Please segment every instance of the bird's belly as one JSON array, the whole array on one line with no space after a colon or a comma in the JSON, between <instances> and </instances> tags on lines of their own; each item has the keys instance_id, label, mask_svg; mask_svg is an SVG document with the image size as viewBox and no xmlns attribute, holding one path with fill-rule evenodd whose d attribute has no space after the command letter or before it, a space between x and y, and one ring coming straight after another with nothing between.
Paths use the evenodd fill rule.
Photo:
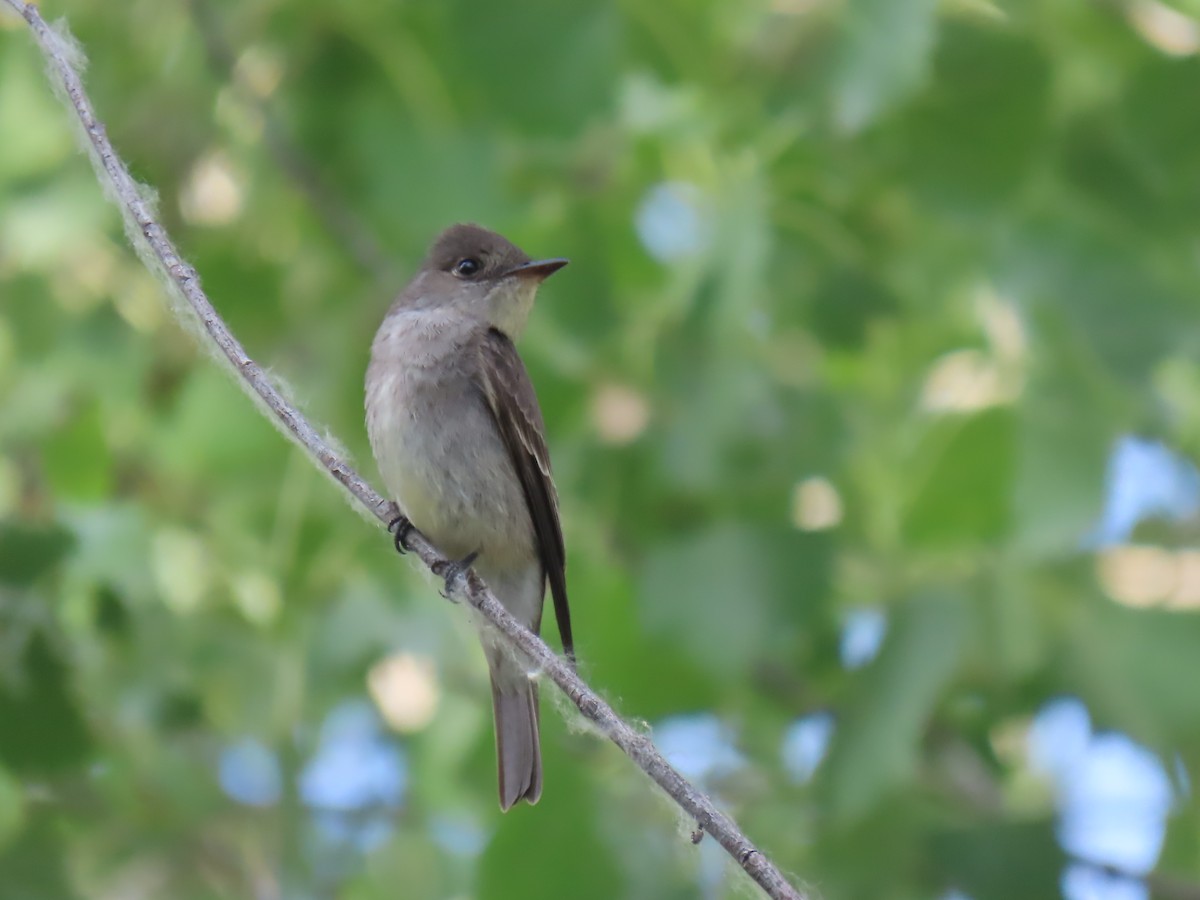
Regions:
<instances>
[{"instance_id":1,"label":"bird's belly","mask_svg":"<svg viewBox=\"0 0 1200 900\"><path fill-rule=\"evenodd\" d=\"M493 564L528 559L532 551L532 528L519 482L487 406L471 385L398 385L369 401L369 428L373 450L388 490L411 522L448 556L458 558L477 551Z\"/></svg>"}]
</instances>

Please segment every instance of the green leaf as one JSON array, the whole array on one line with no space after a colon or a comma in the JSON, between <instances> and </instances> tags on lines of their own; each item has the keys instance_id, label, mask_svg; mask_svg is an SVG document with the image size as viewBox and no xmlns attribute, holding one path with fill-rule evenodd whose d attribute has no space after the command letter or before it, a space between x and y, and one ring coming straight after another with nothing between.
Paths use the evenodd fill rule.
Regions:
<instances>
[{"instance_id":1,"label":"green leaf","mask_svg":"<svg viewBox=\"0 0 1200 900\"><path fill-rule=\"evenodd\" d=\"M959 213L973 215L1009 201L1038 156L1047 133L1050 69L1040 49L1033 41L1000 30L956 25L945 27L935 58L933 85L915 105L899 131L907 145L902 170L906 180L931 199Z\"/></svg>"},{"instance_id":2,"label":"green leaf","mask_svg":"<svg viewBox=\"0 0 1200 900\"><path fill-rule=\"evenodd\" d=\"M914 468L916 488L903 521L903 534L914 545L961 546L975 542L996 540L1007 534L1011 524L1011 494L1015 463L1015 428L1012 410L994 409L966 418L951 418L938 423L931 429L917 450Z\"/></svg>"},{"instance_id":3,"label":"green leaf","mask_svg":"<svg viewBox=\"0 0 1200 900\"><path fill-rule=\"evenodd\" d=\"M871 324L877 320L895 314L898 308L897 299L880 283L855 270L839 269L829 274L819 287L811 303L812 328L823 345L850 351L861 351Z\"/></svg>"},{"instance_id":4,"label":"green leaf","mask_svg":"<svg viewBox=\"0 0 1200 900\"><path fill-rule=\"evenodd\" d=\"M1094 600L1073 621L1064 643L1063 669L1070 688L1088 704L1101 727L1118 727L1157 747L1188 746L1200 740L1200 704L1196 703L1194 687L1200 638L1200 617L1194 613L1124 608L1104 600Z\"/></svg>"},{"instance_id":5,"label":"green leaf","mask_svg":"<svg viewBox=\"0 0 1200 900\"><path fill-rule=\"evenodd\" d=\"M60 526L55 525L47 526L26 524L18 521L0 522L0 584L18 587L28 586L57 565L71 549L74 543L72 534Z\"/></svg>"},{"instance_id":6,"label":"green leaf","mask_svg":"<svg viewBox=\"0 0 1200 900\"><path fill-rule=\"evenodd\" d=\"M1082 538L1094 527L1102 511L1107 457L1113 437L1110 412L1097 402L1095 389L1078 370L1064 340L1053 360L1043 360L1026 386L1026 400L1019 412L1018 457L1014 488L1014 533L1017 549L1032 559L1077 553Z\"/></svg>"},{"instance_id":7,"label":"green leaf","mask_svg":"<svg viewBox=\"0 0 1200 900\"><path fill-rule=\"evenodd\" d=\"M972 626L971 610L963 598L941 595L932 595L914 599L895 608L881 655L862 674L854 696L836 730L821 781L832 819L842 823L852 821L868 812L884 792L896 788L912 775L917 763L923 731L962 654Z\"/></svg>"},{"instance_id":8,"label":"green leaf","mask_svg":"<svg viewBox=\"0 0 1200 900\"><path fill-rule=\"evenodd\" d=\"M642 617L646 628L716 674L732 676L789 649L801 623L818 614L824 598L827 564L821 539L792 532L776 532L728 523L656 547L646 563L640 583Z\"/></svg>"},{"instance_id":9,"label":"green leaf","mask_svg":"<svg viewBox=\"0 0 1200 900\"><path fill-rule=\"evenodd\" d=\"M83 502L94 502L105 498L111 491L112 456L105 438L101 411L97 403L91 402L77 413L43 445L43 462L48 477L56 493L66 499Z\"/></svg>"},{"instance_id":10,"label":"green leaf","mask_svg":"<svg viewBox=\"0 0 1200 900\"><path fill-rule=\"evenodd\" d=\"M31 48L5 54L0 69L0 133L9 134L11 139L0 143L0 171L12 176L31 175L53 169L74 150L70 135L62 120L61 110L46 93L45 84L35 66L30 66Z\"/></svg>"},{"instance_id":11,"label":"green leaf","mask_svg":"<svg viewBox=\"0 0 1200 900\"><path fill-rule=\"evenodd\" d=\"M1200 160L1187 149L1200 141L1200 123L1193 117L1174 114L1182 103L1195 96L1200 89L1200 61L1193 57L1185 59L1159 59L1141 69L1129 83L1123 111L1128 123L1125 136L1132 145L1134 157L1156 186L1160 197L1165 202L1192 208L1200 197Z\"/></svg>"},{"instance_id":12,"label":"green leaf","mask_svg":"<svg viewBox=\"0 0 1200 900\"><path fill-rule=\"evenodd\" d=\"M461 93L469 99L467 116L472 123L492 122L506 129L517 127L532 133L570 134L609 109L615 93L619 19L616 7L604 4L576 4L547 0L529 0L520 4L498 4L484 0L453 0L445 5L448 22L470 22L470 28L451 28L448 37L454 50L441 56L441 64L457 72Z\"/></svg>"},{"instance_id":13,"label":"green leaf","mask_svg":"<svg viewBox=\"0 0 1200 900\"><path fill-rule=\"evenodd\" d=\"M0 721L9 725L0 729L0 759L13 770L40 775L79 765L92 749L87 727L77 707L70 682L70 670L41 632L35 632L26 642L13 668L12 674L0 681Z\"/></svg>"},{"instance_id":14,"label":"green leaf","mask_svg":"<svg viewBox=\"0 0 1200 900\"><path fill-rule=\"evenodd\" d=\"M937 0L851 0L846 4L839 60L839 71L834 92L836 122L845 130L856 131L872 122L891 106L908 97L921 85L928 73L936 22Z\"/></svg>"},{"instance_id":15,"label":"green leaf","mask_svg":"<svg viewBox=\"0 0 1200 900\"><path fill-rule=\"evenodd\" d=\"M573 765L560 765L547 773L547 789L535 809L522 805L507 814L484 853L480 863L475 894L482 900L507 900L518 897L528 900L560 900L566 898L605 900L629 895L629 886L624 883L621 866L597 831L597 809L578 768ZM586 866L582 865L578 849L588 847Z\"/></svg>"},{"instance_id":16,"label":"green leaf","mask_svg":"<svg viewBox=\"0 0 1200 900\"><path fill-rule=\"evenodd\" d=\"M1075 343L1097 357L1100 372L1109 373L1135 384L1148 375L1155 363L1173 348L1189 348L1200 336L1195 314L1195 299L1156 272L1154 267L1132 260L1127 253L1128 241L1082 223L1053 217L1024 222L1005 247L1001 261L1005 290L1024 299L1036 323L1050 322L1069 331L1053 342L1072 353L1078 352Z\"/></svg>"},{"instance_id":17,"label":"green leaf","mask_svg":"<svg viewBox=\"0 0 1200 900\"><path fill-rule=\"evenodd\" d=\"M976 900L1009 900L1013 898L1058 897L1060 880L1065 858L1055 839L1054 825L1051 821L1017 822L995 822L936 832L931 835L929 849L956 888Z\"/></svg>"},{"instance_id":18,"label":"green leaf","mask_svg":"<svg viewBox=\"0 0 1200 900\"><path fill-rule=\"evenodd\" d=\"M191 477L211 477L218 472L239 474L251 480L256 467L282 458L287 450L283 437L273 432L272 421L265 417L255 402L214 364L195 371L179 392L169 426L160 431L153 451L172 472Z\"/></svg>"},{"instance_id":19,"label":"green leaf","mask_svg":"<svg viewBox=\"0 0 1200 900\"><path fill-rule=\"evenodd\" d=\"M0 849L10 841L22 826L25 818L25 808L24 797L21 784L2 767L0 767Z\"/></svg>"},{"instance_id":20,"label":"green leaf","mask_svg":"<svg viewBox=\"0 0 1200 900\"><path fill-rule=\"evenodd\" d=\"M18 838L0 852L0 900L51 900L73 900L79 895L72 885L72 879L67 867L69 839L65 830L57 827L48 816L44 815L35 820L32 826L19 833Z\"/></svg>"}]
</instances>

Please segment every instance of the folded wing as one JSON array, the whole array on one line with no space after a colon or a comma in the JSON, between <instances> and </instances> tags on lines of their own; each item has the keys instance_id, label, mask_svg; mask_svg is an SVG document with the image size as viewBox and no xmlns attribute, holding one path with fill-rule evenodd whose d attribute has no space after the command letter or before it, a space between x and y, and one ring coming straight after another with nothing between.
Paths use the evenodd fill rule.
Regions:
<instances>
[{"instance_id":1,"label":"folded wing","mask_svg":"<svg viewBox=\"0 0 1200 900\"><path fill-rule=\"evenodd\" d=\"M559 516L557 494L552 480L549 456L545 442L543 421L532 383L512 341L498 329L488 329L480 343L479 387L487 401L521 484L533 527L538 553L552 594L557 624L564 651L570 663L574 667L574 651L565 578L565 549Z\"/></svg>"}]
</instances>

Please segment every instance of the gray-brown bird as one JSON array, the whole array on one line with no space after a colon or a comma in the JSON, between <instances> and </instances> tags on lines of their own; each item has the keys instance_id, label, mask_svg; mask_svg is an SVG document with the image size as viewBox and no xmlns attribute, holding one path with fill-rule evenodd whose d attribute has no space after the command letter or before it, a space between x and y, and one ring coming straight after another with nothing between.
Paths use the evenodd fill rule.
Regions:
<instances>
[{"instance_id":1,"label":"gray-brown bird","mask_svg":"<svg viewBox=\"0 0 1200 900\"><path fill-rule=\"evenodd\" d=\"M538 633L546 585L550 587L564 652L573 661L573 647L565 579L565 552L541 413L533 386L513 343L525 325L541 281L568 263L565 259L533 260L504 237L475 225L455 225L439 236L417 274L392 304L374 339L366 380L366 420L372 449L387 490L410 522L449 558L472 564L510 614ZM506 811L522 798L535 804L542 791L537 685L499 638L480 628L491 677L501 809Z\"/></svg>"}]
</instances>

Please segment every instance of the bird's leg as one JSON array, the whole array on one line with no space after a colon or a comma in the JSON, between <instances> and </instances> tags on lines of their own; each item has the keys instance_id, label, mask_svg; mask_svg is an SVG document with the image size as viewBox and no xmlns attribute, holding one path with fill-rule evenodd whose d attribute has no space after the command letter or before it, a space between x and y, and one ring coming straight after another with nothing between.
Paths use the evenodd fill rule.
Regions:
<instances>
[{"instance_id":1,"label":"bird's leg","mask_svg":"<svg viewBox=\"0 0 1200 900\"><path fill-rule=\"evenodd\" d=\"M469 554L460 560L448 563L440 568L437 573L443 577L445 583L442 597L453 601L455 593L460 586L458 583L465 575L479 555L479 550Z\"/></svg>"},{"instance_id":2,"label":"bird's leg","mask_svg":"<svg viewBox=\"0 0 1200 900\"><path fill-rule=\"evenodd\" d=\"M397 551L400 555L404 555L412 549L407 543L407 539L410 533L414 530L414 526L407 517L400 515L388 523L387 530L394 534L394 545Z\"/></svg>"}]
</instances>

